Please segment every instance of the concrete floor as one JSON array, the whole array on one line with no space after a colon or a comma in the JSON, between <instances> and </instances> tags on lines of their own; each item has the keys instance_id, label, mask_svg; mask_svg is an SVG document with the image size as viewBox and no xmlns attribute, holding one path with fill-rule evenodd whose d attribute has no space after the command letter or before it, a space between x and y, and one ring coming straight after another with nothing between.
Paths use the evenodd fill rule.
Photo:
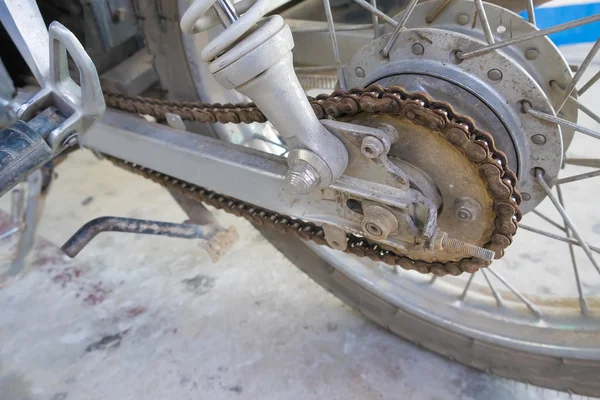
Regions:
<instances>
[{"instance_id":1,"label":"concrete floor","mask_svg":"<svg viewBox=\"0 0 600 400\"><path fill-rule=\"evenodd\" d=\"M0 290L0 400L147 399L419 399L577 399L582 398L488 375L456 364L401 340L365 320L302 274L243 220L217 212L224 225L235 225L241 237L237 245L221 260L214 264L197 241L119 234L102 234L73 261L60 253L59 246L84 223L97 216L112 215L182 222L186 217L164 189L98 160L81 150L58 168L58 176L47 202L36 248L30 259L30 270L20 281ZM517 244L512 254L520 259L530 252ZM576 154L589 152L585 140L575 147ZM0 206L6 208L8 199L2 198ZM577 214L582 223L589 215Z\"/></svg>"},{"instance_id":2,"label":"concrete floor","mask_svg":"<svg viewBox=\"0 0 600 400\"><path fill-rule=\"evenodd\" d=\"M49 196L30 270L21 280L0 291L1 318L0 331L0 400L129 399L316 399L567 399L568 395L487 375L449 361L403 341L368 322L310 280L286 260L246 222L224 214L220 220L237 227L241 239L224 259L213 264L198 242L123 234L102 234L74 260L69 260L57 247L85 221L100 215L120 215L178 221L185 218L167 192L155 185L95 159L88 151L73 154L58 170L59 179Z\"/></svg>"}]
</instances>

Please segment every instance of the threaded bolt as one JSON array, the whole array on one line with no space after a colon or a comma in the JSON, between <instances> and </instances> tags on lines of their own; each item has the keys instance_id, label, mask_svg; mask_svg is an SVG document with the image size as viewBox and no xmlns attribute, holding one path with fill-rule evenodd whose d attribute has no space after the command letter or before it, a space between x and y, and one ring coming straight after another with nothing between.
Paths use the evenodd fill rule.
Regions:
<instances>
[{"instance_id":1,"label":"threaded bolt","mask_svg":"<svg viewBox=\"0 0 600 400\"><path fill-rule=\"evenodd\" d=\"M450 238L446 235L442 240L442 248L467 255L490 262L494 260L495 255L494 251L477 246L455 239Z\"/></svg>"},{"instance_id":2,"label":"threaded bolt","mask_svg":"<svg viewBox=\"0 0 600 400\"><path fill-rule=\"evenodd\" d=\"M291 187L293 192L301 195L308 194L311 188L316 187L319 182L319 176L315 168L306 162L299 160L290 166L286 175L286 182Z\"/></svg>"}]
</instances>

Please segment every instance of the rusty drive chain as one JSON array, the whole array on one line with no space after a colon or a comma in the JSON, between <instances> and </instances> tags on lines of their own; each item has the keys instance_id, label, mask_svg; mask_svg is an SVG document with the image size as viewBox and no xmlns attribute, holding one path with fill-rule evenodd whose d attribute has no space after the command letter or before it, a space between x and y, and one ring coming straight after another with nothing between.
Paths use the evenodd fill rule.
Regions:
<instances>
[{"instance_id":1,"label":"rusty drive chain","mask_svg":"<svg viewBox=\"0 0 600 400\"><path fill-rule=\"evenodd\" d=\"M496 258L500 258L511 243L521 217L518 207L522 200L517 188L517 177L509 168L505 154L496 148L492 135L477 128L473 120L466 116L457 114L449 103L436 101L423 93L410 93L398 86L387 88L379 86L339 91L309 99L317 118L338 118L364 113L383 114L406 120L437 132L476 166L482 179L486 182L488 191L494 202L493 207L495 212L494 229L485 247L496 252ZM144 176L172 190L176 190L188 197L245 218L255 224L276 230L283 234L294 234L305 240L311 240L321 245L327 245L323 229L317 225L273 212L183 181L126 161L107 156L113 163L130 171ZM266 118L254 104L204 104L196 102L177 102L141 97L132 98L114 94L106 93L105 98L107 106L131 113L144 114L163 120L167 113L178 114L183 120L213 123L242 123L265 122ZM475 258L466 258L459 261L442 263L413 260L408 257L380 247L377 243L352 234L347 234L348 253L423 273L432 273L438 276L449 274L458 275L464 272L473 273L489 263Z\"/></svg>"}]
</instances>

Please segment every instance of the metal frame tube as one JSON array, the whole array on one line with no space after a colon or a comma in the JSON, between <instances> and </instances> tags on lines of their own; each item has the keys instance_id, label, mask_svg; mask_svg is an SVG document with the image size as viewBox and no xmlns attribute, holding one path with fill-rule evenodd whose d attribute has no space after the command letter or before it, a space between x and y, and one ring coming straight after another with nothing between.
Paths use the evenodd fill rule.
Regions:
<instances>
[{"instance_id":1,"label":"metal frame tube","mask_svg":"<svg viewBox=\"0 0 600 400\"><path fill-rule=\"evenodd\" d=\"M286 184L285 177L288 167L286 158L243 147L211 138L161 125L148 123L133 115L109 110L99 123L82 136L80 142L83 146L154 170L189 183L195 184L238 199L282 214L300 217L305 220L320 223L347 224L360 231L360 224L341 217L339 204L335 200L341 193L386 204L399 209L408 209L409 205L419 200L412 192L368 182L345 175L329 187L311 191L308 195L295 195Z\"/></svg>"}]
</instances>

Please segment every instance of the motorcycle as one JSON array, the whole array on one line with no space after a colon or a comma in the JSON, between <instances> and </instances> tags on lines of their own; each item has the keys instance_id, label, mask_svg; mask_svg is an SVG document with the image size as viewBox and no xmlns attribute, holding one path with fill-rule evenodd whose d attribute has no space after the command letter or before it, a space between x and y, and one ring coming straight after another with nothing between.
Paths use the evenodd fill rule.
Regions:
<instances>
[{"instance_id":1,"label":"motorcycle","mask_svg":"<svg viewBox=\"0 0 600 400\"><path fill-rule=\"evenodd\" d=\"M586 241L564 206L561 186L600 175L596 171L564 176L565 165L599 167L598 160L565 156L577 132L600 139L600 133L577 123L579 111L600 121L579 99L600 77L598 73L576 89L600 47L599 38L575 72L548 35L600 21L600 13L541 29L537 25L534 1L419 0L382 2L360 0L287 2L210 0L147 0L95 2L86 7L73 0L49 2L54 17L82 15L85 27L75 24L72 30L83 34L86 46L59 21L46 27L43 14L33 0L3 0L0 4L0 19L41 89L14 112L16 120L2 130L0 184L2 196L24 180L28 183L27 210L12 234L22 229L18 253L3 279L13 279L24 271L24 255L31 249L38 213L34 205L49 191L53 165L79 146L168 189L191 218L184 224L116 217L100 217L84 225L62 248L73 258L100 232L127 232L207 240L210 256L217 260L235 243L236 231L219 225L204 204L246 219L311 278L373 321L404 338L456 361L506 377L580 394L600 395L596 377L600 367L594 302L585 296L573 248L579 247L600 274L593 252L600 251ZM509 251L519 228L566 244L571 253L577 300L563 303L525 294L495 263ZM520 222L526 214L537 216L559 229L559 235ZM539 205L547 198L563 220L555 221L540 211ZM23 191L12 191L18 220L22 214ZM472 282L481 275L489 290L484 293ZM434 293L434 282L451 282Z\"/></svg>"}]
</instances>

